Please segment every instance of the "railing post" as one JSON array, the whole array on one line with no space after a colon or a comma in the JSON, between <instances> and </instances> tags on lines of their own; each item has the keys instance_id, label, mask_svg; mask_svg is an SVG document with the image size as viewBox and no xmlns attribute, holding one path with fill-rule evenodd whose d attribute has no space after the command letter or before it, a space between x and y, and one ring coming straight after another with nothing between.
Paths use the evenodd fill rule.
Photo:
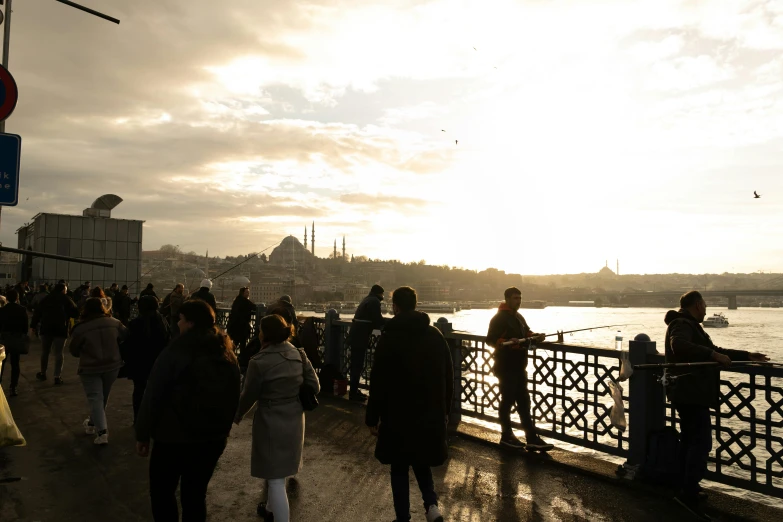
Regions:
<instances>
[{"instance_id":1,"label":"railing post","mask_svg":"<svg viewBox=\"0 0 783 522\"><path fill-rule=\"evenodd\" d=\"M256 306L255 318L254 323L253 336L257 335L260 330L260 323L261 319L266 315L267 306L263 303L261 303Z\"/></svg>"},{"instance_id":2,"label":"railing post","mask_svg":"<svg viewBox=\"0 0 783 522\"><path fill-rule=\"evenodd\" d=\"M627 478L632 478L638 468L645 462L647 453L648 439L651 432L662 429L665 425L665 398L662 386L658 383L655 375L650 371L635 371L630 379L629 400L629 446L628 459L624 466ZM656 343L644 334L638 334L635 339L629 342L630 363L634 365L647 363L649 356L657 354Z\"/></svg>"},{"instance_id":3,"label":"railing post","mask_svg":"<svg viewBox=\"0 0 783 522\"><path fill-rule=\"evenodd\" d=\"M338 311L331 309L325 313L325 323L324 336L325 352L324 357L325 363L333 365L338 371L342 371L341 363L343 348L343 343L342 326L336 323L340 319Z\"/></svg>"},{"instance_id":4,"label":"railing post","mask_svg":"<svg viewBox=\"0 0 783 522\"><path fill-rule=\"evenodd\" d=\"M458 426L461 421L461 415L462 383L461 369L462 365L462 357L461 342L449 336L453 330L452 324L445 318L441 318L434 324L446 338L449 345L452 359L454 376L454 392L450 415L449 414L448 432L456 432Z\"/></svg>"}]
</instances>

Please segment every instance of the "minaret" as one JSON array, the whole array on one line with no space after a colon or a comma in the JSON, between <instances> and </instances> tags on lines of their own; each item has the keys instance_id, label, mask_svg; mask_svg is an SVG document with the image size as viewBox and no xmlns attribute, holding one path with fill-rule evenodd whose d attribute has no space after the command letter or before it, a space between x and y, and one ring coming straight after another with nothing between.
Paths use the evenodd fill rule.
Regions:
<instances>
[{"instance_id":1,"label":"minaret","mask_svg":"<svg viewBox=\"0 0 783 522\"><path fill-rule=\"evenodd\" d=\"M616 275L618 276L620 275L619 268L619 259L617 259L616 262Z\"/></svg>"},{"instance_id":2,"label":"minaret","mask_svg":"<svg viewBox=\"0 0 783 522\"><path fill-rule=\"evenodd\" d=\"M308 236L307 232L307 228L305 225L304 230L304 245L306 250L308 239L307 241Z\"/></svg>"},{"instance_id":3,"label":"minaret","mask_svg":"<svg viewBox=\"0 0 783 522\"><path fill-rule=\"evenodd\" d=\"M313 256L315 256L314 247L314 221L312 222L311 231L311 252ZM305 246L306 248L306 243Z\"/></svg>"},{"instance_id":4,"label":"minaret","mask_svg":"<svg viewBox=\"0 0 783 522\"><path fill-rule=\"evenodd\" d=\"M337 257L337 243L335 238L334 245L334 258L336 261Z\"/></svg>"},{"instance_id":5,"label":"minaret","mask_svg":"<svg viewBox=\"0 0 783 522\"><path fill-rule=\"evenodd\" d=\"M205 274L207 279L209 279L209 261L208 250L207 248L205 259L206 257L205 268Z\"/></svg>"},{"instance_id":6,"label":"minaret","mask_svg":"<svg viewBox=\"0 0 783 522\"><path fill-rule=\"evenodd\" d=\"M342 255L344 261L346 258L346 249L345 236L343 236L342 249Z\"/></svg>"}]
</instances>

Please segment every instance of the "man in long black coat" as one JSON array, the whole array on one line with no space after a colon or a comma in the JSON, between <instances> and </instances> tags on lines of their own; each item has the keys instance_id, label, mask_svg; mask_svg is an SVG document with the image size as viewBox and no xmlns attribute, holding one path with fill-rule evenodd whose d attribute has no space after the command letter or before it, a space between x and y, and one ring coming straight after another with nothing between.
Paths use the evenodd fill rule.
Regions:
<instances>
[{"instance_id":1,"label":"man in long black coat","mask_svg":"<svg viewBox=\"0 0 783 522\"><path fill-rule=\"evenodd\" d=\"M409 521L409 468L412 467L422 494L427 522L442 522L430 467L442 465L447 457L447 425L454 389L452 360L447 342L439 330L431 325L427 314L416 311L416 292L408 286L394 290L393 299L394 318L388 321L379 340L371 373L369 397L366 414L366 424L377 438L375 457L382 463L391 465L391 485L397 521Z\"/></svg>"}]
</instances>

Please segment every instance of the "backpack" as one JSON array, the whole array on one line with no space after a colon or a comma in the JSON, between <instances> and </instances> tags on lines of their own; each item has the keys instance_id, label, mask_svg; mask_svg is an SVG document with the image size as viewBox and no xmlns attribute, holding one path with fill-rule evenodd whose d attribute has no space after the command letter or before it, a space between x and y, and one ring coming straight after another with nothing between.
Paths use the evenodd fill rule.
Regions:
<instances>
[{"instance_id":1,"label":"backpack","mask_svg":"<svg viewBox=\"0 0 783 522\"><path fill-rule=\"evenodd\" d=\"M639 471L640 478L648 482L659 485L665 485L676 484L681 473L680 468L681 464L678 458L678 449L680 440L678 431L674 427L668 426L660 430L651 432L648 438L648 443L646 459Z\"/></svg>"},{"instance_id":2,"label":"backpack","mask_svg":"<svg viewBox=\"0 0 783 522\"><path fill-rule=\"evenodd\" d=\"M237 366L222 357L202 354L196 356L188 367L178 378L174 393L173 402L175 412L185 435L198 440L211 440L225 438L229 433L238 404L239 394L239 376Z\"/></svg>"}]
</instances>

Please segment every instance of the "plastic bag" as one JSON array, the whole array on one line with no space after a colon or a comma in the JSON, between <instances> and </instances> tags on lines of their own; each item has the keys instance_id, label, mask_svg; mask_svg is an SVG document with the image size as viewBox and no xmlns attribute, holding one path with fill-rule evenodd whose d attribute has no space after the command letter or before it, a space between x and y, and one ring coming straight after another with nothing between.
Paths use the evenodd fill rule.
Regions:
<instances>
[{"instance_id":1,"label":"plastic bag","mask_svg":"<svg viewBox=\"0 0 783 522\"><path fill-rule=\"evenodd\" d=\"M622 351L620 355L620 372L618 377L618 381L621 382L628 380L633 374L633 368L630 362L629 353L628 351Z\"/></svg>"},{"instance_id":2,"label":"plastic bag","mask_svg":"<svg viewBox=\"0 0 783 522\"><path fill-rule=\"evenodd\" d=\"M611 380L610 379L609 384L610 393L614 403L610 409L610 420L612 425L622 432L626 431L627 425L623 401L622 399L623 389L621 385Z\"/></svg>"}]
</instances>

